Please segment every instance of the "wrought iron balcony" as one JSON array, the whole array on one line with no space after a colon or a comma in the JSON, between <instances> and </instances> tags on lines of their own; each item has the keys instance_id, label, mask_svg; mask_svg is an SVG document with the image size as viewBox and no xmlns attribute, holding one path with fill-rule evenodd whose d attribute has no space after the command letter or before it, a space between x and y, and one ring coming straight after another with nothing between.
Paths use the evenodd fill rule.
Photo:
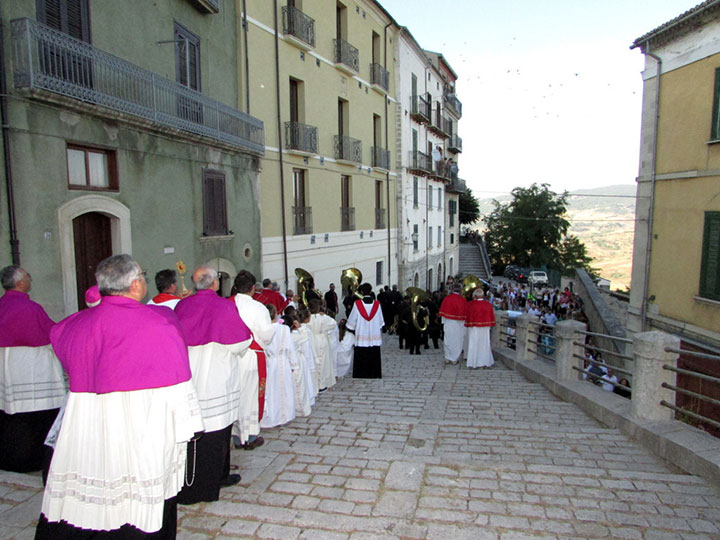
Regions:
<instances>
[{"instance_id":1,"label":"wrought iron balcony","mask_svg":"<svg viewBox=\"0 0 720 540\"><path fill-rule=\"evenodd\" d=\"M389 91L389 72L381 65L377 63L370 64L371 83L380 87L386 92Z\"/></svg>"},{"instance_id":2,"label":"wrought iron balcony","mask_svg":"<svg viewBox=\"0 0 720 540\"><path fill-rule=\"evenodd\" d=\"M362 141L343 135L336 135L334 138L334 154L336 159L356 163L362 163Z\"/></svg>"},{"instance_id":3,"label":"wrought iron balcony","mask_svg":"<svg viewBox=\"0 0 720 540\"><path fill-rule=\"evenodd\" d=\"M294 37L313 48L315 47L315 23L314 19L306 15L298 8L291 6L282 6L283 29L283 33Z\"/></svg>"},{"instance_id":4,"label":"wrought iron balcony","mask_svg":"<svg viewBox=\"0 0 720 540\"><path fill-rule=\"evenodd\" d=\"M340 207L341 219L341 231L351 231L355 230L355 207Z\"/></svg>"},{"instance_id":5,"label":"wrought iron balcony","mask_svg":"<svg viewBox=\"0 0 720 540\"><path fill-rule=\"evenodd\" d=\"M457 178L457 175L454 175L454 177L450 183L446 184L446 191L456 193L463 193L467 190L465 180Z\"/></svg>"},{"instance_id":6,"label":"wrought iron balcony","mask_svg":"<svg viewBox=\"0 0 720 540\"><path fill-rule=\"evenodd\" d=\"M336 65L341 65L346 66L355 72L359 71L359 50L344 40L340 39L334 39L335 61Z\"/></svg>"},{"instance_id":7,"label":"wrought iron balcony","mask_svg":"<svg viewBox=\"0 0 720 540\"><path fill-rule=\"evenodd\" d=\"M447 160L441 160L435 163L434 175L439 178L445 180L450 180L452 173L452 167L453 163Z\"/></svg>"},{"instance_id":8,"label":"wrought iron balcony","mask_svg":"<svg viewBox=\"0 0 720 540\"><path fill-rule=\"evenodd\" d=\"M415 95L411 97L411 118L421 123L426 123L430 122L431 116L431 105L429 99L424 95Z\"/></svg>"},{"instance_id":9,"label":"wrought iron balcony","mask_svg":"<svg viewBox=\"0 0 720 540\"><path fill-rule=\"evenodd\" d=\"M384 229L386 226L386 216L387 210L384 208L375 208L375 229Z\"/></svg>"},{"instance_id":10,"label":"wrought iron balcony","mask_svg":"<svg viewBox=\"0 0 720 540\"><path fill-rule=\"evenodd\" d=\"M293 217L293 235L308 234L312 234L312 207L292 207Z\"/></svg>"},{"instance_id":11,"label":"wrought iron balcony","mask_svg":"<svg viewBox=\"0 0 720 540\"><path fill-rule=\"evenodd\" d=\"M455 94L447 94L443 97L447 108L452 112L459 118L463 117L462 116L462 104Z\"/></svg>"},{"instance_id":12,"label":"wrought iron balcony","mask_svg":"<svg viewBox=\"0 0 720 540\"><path fill-rule=\"evenodd\" d=\"M317 127L307 125L297 122L285 122L285 148L289 150L293 150L310 153L317 153L318 144L317 141Z\"/></svg>"},{"instance_id":13,"label":"wrought iron balcony","mask_svg":"<svg viewBox=\"0 0 720 540\"><path fill-rule=\"evenodd\" d=\"M14 55L14 82L16 88L51 92L130 116L160 128L171 128L206 137L241 148L249 152L264 155L264 127L262 121L179 84L71 37L27 18L12 20L11 27Z\"/></svg>"},{"instance_id":14,"label":"wrought iron balcony","mask_svg":"<svg viewBox=\"0 0 720 540\"><path fill-rule=\"evenodd\" d=\"M390 151L383 148L373 146L371 147L372 159L372 166L378 168L389 170L390 168Z\"/></svg>"},{"instance_id":15,"label":"wrought iron balcony","mask_svg":"<svg viewBox=\"0 0 720 540\"><path fill-rule=\"evenodd\" d=\"M448 151L455 153L462 153L462 138L456 135L452 135L448 143Z\"/></svg>"},{"instance_id":16,"label":"wrought iron balcony","mask_svg":"<svg viewBox=\"0 0 720 540\"><path fill-rule=\"evenodd\" d=\"M431 174L433 171L431 156L418 151L411 151L409 157L409 163L408 168L410 173L415 174Z\"/></svg>"}]
</instances>

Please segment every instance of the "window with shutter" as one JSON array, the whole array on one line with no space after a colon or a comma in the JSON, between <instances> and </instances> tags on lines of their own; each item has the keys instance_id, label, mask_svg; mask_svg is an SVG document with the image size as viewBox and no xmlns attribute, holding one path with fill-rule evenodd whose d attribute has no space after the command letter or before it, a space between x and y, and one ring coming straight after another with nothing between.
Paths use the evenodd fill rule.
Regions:
<instances>
[{"instance_id":1,"label":"window with shutter","mask_svg":"<svg viewBox=\"0 0 720 540\"><path fill-rule=\"evenodd\" d=\"M715 72L714 91L711 136L711 140L720 140L720 68L716 68Z\"/></svg>"},{"instance_id":2,"label":"window with shutter","mask_svg":"<svg viewBox=\"0 0 720 540\"><path fill-rule=\"evenodd\" d=\"M175 43L175 54L176 82L195 91L201 91L200 64L200 38L176 22L174 29ZM184 119L197 124L203 124L204 117L202 103L192 97L180 94L177 98L177 115Z\"/></svg>"},{"instance_id":3,"label":"window with shutter","mask_svg":"<svg viewBox=\"0 0 720 540\"><path fill-rule=\"evenodd\" d=\"M715 211L713 212L705 212L704 231L703 238L701 271L699 292L699 296L710 299L720 301L720 212Z\"/></svg>"},{"instance_id":4,"label":"window with shutter","mask_svg":"<svg viewBox=\"0 0 720 540\"><path fill-rule=\"evenodd\" d=\"M80 40L90 42L89 7L89 0L36 0L36 5L38 21L50 27L68 34L73 37Z\"/></svg>"},{"instance_id":5,"label":"window with shutter","mask_svg":"<svg viewBox=\"0 0 720 540\"><path fill-rule=\"evenodd\" d=\"M227 212L225 182L225 174L221 171L204 169L202 178L203 200L203 236L218 236L230 234L227 223Z\"/></svg>"}]
</instances>

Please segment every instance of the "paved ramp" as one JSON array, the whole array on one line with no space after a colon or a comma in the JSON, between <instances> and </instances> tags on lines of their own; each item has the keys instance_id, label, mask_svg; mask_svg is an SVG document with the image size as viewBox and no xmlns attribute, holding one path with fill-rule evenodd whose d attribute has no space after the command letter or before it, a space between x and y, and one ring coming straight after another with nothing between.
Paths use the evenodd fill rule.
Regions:
<instances>
[{"instance_id":1,"label":"paved ramp","mask_svg":"<svg viewBox=\"0 0 720 540\"><path fill-rule=\"evenodd\" d=\"M383 350L384 380L340 380L336 386L320 396L311 416L263 433L267 444L253 451L233 451L233 460L244 477L240 485L222 491L221 501L180 508L178 538L198 540L213 538L347 539L491 539L498 540L555 538L720 539L720 491L660 460L616 430L603 427L576 408L555 398L547 390L500 366L486 370L444 365L439 351L426 350L418 357L397 349L397 338L389 338ZM39 478L0 472L0 537L30 538L39 507Z\"/></svg>"}]
</instances>

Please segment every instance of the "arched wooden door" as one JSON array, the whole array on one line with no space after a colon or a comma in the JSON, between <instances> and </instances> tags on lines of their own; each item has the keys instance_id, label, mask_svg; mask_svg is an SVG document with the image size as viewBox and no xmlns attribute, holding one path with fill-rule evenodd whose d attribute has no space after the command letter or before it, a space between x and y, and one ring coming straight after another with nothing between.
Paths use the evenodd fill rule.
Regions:
<instances>
[{"instance_id":1,"label":"arched wooden door","mask_svg":"<svg viewBox=\"0 0 720 540\"><path fill-rule=\"evenodd\" d=\"M99 263L106 258L112 255L111 218L98 212L88 212L73 219L73 230L77 287L78 309L86 309L86 304L84 299L85 291L91 286L96 284L95 272Z\"/></svg>"}]
</instances>

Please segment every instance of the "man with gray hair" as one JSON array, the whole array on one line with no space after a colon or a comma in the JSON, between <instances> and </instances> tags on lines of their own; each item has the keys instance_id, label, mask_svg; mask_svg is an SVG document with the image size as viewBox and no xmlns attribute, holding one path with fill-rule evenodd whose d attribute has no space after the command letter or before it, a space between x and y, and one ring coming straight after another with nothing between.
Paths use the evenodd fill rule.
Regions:
<instances>
[{"instance_id":1,"label":"man with gray hair","mask_svg":"<svg viewBox=\"0 0 720 540\"><path fill-rule=\"evenodd\" d=\"M203 427L190 370L187 349L177 318L169 310L146 306L140 303L148 292L143 270L129 255L116 255L103 260L97 267L96 278L102 299L99 305L66 318L49 331L52 345L69 378L70 389L50 468L35 538L39 540L65 538L88 538L100 532L123 538L141 538L153 533L162 538L175 538L177 515L176 497L185 479L187 444Z\"/></svg>"},{"instance_id":2,"label":"man with gray hair","mask_svg":"<svg viewBox=\"0 0 720 540\"><path fill-rule=\"evenodd\" d=\"M18 472L28 472L42 469L44 448L43 442L65 398L66 390L62 368L50 346L50 331L54 323L39 304L31 300L28 294L31 289L32 279L29 273L18 265L4 267L0 272L0 281L5 292L0 301L0 394L0 469Z\"/></svg>"},{"instance_id":3,"label":"man with gray hair","mask_svg":"<svg viewBox=\"0 0 720 540\"><path fill-rule=\"evenodd\" d=\"M201 437L188 445L188 479L177 499L180 504L191 504L218 500L220 488L237 484L241 479L239 474L230 474L230 447L232 426L240 406L242 367L244 363L255 362L254 355L247 355L251 340L250 331L239 315L235 305L217 294L219 284L217 270L208 266L201 266L194 271L192 278L197 293L180 301L174 310L183 329L189 352L192 379L198 394L205 431Z\"/></svg>"}]
</instances>

